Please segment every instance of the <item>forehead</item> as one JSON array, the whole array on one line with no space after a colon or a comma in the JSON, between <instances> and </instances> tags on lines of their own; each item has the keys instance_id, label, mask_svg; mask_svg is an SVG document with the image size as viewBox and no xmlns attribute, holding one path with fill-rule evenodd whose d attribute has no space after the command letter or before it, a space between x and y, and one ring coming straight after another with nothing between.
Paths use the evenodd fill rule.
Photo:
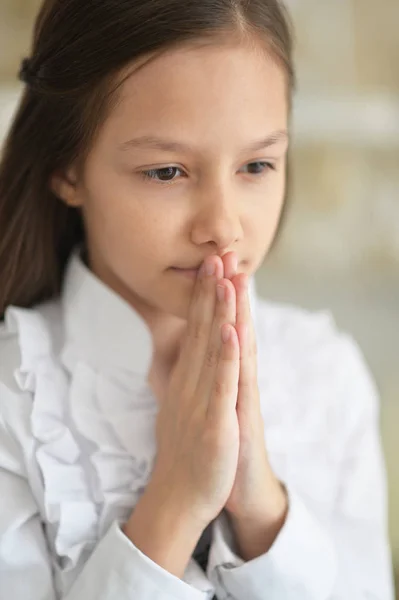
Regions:
<instances>
[{"instance_id":1,"label":"forehead","mask_svg":"<svg viewBox=\"0 0 399 600\"><path fill-rule=\"evenodd\" d=\"M262 133L287 128L288 92L287 76L282 66L261 46L221 43L196 46L188 46L166 51L146 61L130 66L128 74L120 87L118 100L104 125L104 134L120 142L128 133L147 134L148 128L166 134L207 136L247 134L248 138L258 137L262 128Z\"/></svg>"}]
</instances>

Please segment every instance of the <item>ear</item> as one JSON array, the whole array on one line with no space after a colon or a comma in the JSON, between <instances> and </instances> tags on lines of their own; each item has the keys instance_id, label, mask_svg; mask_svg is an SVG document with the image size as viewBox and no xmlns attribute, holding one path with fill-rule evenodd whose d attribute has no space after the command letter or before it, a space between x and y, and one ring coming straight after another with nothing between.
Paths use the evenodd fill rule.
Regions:
<instances>
[{"instance_id":1,"label":"ear","mask_svg":"<svg viewBox=\"0 0 399 600\"><path fill-rule=\"evenodd\" d=\"M72 168L65 172L57 172L52 175L50 182L50 187L54 194L70 207L77 207L81 206L81 199L78 192L78 187L77 183L78 179L75 169Z\"/></svg>"}]
</instances>

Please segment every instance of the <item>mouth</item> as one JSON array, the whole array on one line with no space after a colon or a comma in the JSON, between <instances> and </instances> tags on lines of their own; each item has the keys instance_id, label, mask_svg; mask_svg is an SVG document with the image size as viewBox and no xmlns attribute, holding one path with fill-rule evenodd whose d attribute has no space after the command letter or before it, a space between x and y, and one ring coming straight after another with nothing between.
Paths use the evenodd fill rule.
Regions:
<instances>
[{"instance_id":1,"label":"mouth","mask_svg":"<svg viewBox=\"0 0 399 600\"><path fill-rule=\"evenodd\" d=\"M180 275L193 279L197 278L199 270L203 264L203 260L201 263L193 266L185 267L170 267L169 270L174 273ZM245 272L247 264L248 264L246 260L238 261L238 267L241 267L242 271Z\"/></svg>"},{"instance_id":2,"label":"mouth","mask_svg":"<svg viewBox=\"0 0 399 600\"><path fill-rule=\"evenodd\" d=\"M183 276L193 279L197 277L200 266L189 268L184 268L172 267L171 270L177 274Z\"/></svg>"}]
</instances>

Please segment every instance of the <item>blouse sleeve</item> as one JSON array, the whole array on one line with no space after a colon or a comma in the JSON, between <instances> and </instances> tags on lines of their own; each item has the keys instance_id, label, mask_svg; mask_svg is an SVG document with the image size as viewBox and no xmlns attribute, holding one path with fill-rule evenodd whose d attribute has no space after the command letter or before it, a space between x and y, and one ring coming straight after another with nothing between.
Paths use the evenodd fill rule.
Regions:
<instances>
[{"instance_id":1,"label":"blouse sleeve","mask_svg":"<svg viewBox=\"0 0 399 600\"><path fill-rule=\"evenodd\" d=\"M343 344L339 360L344 361L341 380L333 383L341 397L337 399L345 406L345 420L342 424L343 461L340 470L340 481L333 515L327 519L320 507L311 509L287 484L290 500L290 509L285 525L268 553L246 563L237 556L232 535L226 518L222 515L216 525L208 568L209 576L221 598L226 592L237 600L337 600L390 600L394 598L391 561L387 530L387 508L385 470L379 433L378 395L356 346L353 342Z\"/></svg>"},{"instance_id":2,"label":"blouse sleeve","mask_svg":"<svg viewBox=\"0 0 399 600\"><path fill-rule=\"evenodd\" d=\"M12 403L16 406L21 399L0 382L0 588L0 598L11 598L15 600L97 600L174 600L207 600L209 595L167 572L136 548L123 533L115 521L81 569L70 589L64 593L56 589L53 574L51 553L48 548L38 505L30 487L26 471L23 448L4 417L3 405Z\"/></svg>"},{"instance_id":3,"label":"blouse sleeve","mask_svg":"<svg viewBox=\"0 0 399 600\"><path fill-rule=\"evenodd\" d=\"M1 492L0 529L0 597L21 600L25 598L55 600L49 556L36 503L27 481L22 464L21 450L7 428L2 415L0 413L0 488ZM0 387L0 394L4 394L4 388Z\"/></svg>"}]
</instances>

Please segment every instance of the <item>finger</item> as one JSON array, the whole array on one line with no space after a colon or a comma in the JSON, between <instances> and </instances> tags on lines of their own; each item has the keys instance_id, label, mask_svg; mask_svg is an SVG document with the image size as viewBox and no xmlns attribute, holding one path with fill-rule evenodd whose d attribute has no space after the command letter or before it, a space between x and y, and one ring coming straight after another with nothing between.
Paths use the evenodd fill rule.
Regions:
<instances>
[{"instance_id":1,"label":"finger","mask_svg":"<svg viewBox=\"0 0 399 600\"><path fill-rule=\"evenodd\" d=\"M222 348L221 333L221 328L225 323L235 325L236 313L236 305L235 290L233 284L228 279L222 279L217 286L217 299L214 320L208 346L203 358L203 368L201 372L198 388L198 393L201 398L210 398L213 389L218 362Z\"/></svg>"},{"instance_id":2,"label":"finger","mask_svg":"<svg viewBox=\"0 0 399 600\"><path fill-rule=\"evenodd\" d=\"M216 284L223 276L223 265L220 257L213 256L206 259L197 279L189 311L186 335L183 341L178 362L176 366L174 380L180 382L183 378L185 390L190 393L196 389L203 364L203 359L208 346L214 320L216 300ZM212 266L215 270L207 269Z\"/></svg>"},{"instance_id":3,"label":"finger","mask_svg":"<svg viewBox=\"0 0 399 600\"><path fill-rule=\"evenodd\" d=\"M214 384L207 410L207 418L213 423L219 423L223 422L225 418L235 410L237 401L239 374L239 345L236 330L231 324L223 324L220 333L221 350L215 375Z\"/></svg>"},{"instance_id":4,"label":"finger","mask_svg":"<svg viewBox=\"0 0 399 600\"><path fill-rule=\"evenodd\" d=\"M248 328L249 341L255 344L255 333L249 297L249 277L245 274L239 274L231 279L236 291L237 307L237 326L244 326Z\"/></svg>"},{"instance_id":5,"label":"finger","mask_svg":"<svg viewBox=\"0 0 399 600\"><path fill-rule=\"evenodd\" d=\"M240 384L245 387L249 387L250 383L256 381L257 367L256 354L257 356L255 333L251 311L248 289L249 280L247 275L241 274L233 278L233 283L236 291L237 313L237 320L236 324L240 347L240 360L241 364L240 375Z\"/></svg>"},{"instance_id":6,"label":"finger","mask_svg":"<svg viewBox=\"0 0 399 600\"><path fill-rule=\"evenodd\" d=\"M223 262L224 266L224 277L231 280L237 272L238 264L238 260L236 252L229 252L222 257Z\"/></svg>"}]
</instances>

